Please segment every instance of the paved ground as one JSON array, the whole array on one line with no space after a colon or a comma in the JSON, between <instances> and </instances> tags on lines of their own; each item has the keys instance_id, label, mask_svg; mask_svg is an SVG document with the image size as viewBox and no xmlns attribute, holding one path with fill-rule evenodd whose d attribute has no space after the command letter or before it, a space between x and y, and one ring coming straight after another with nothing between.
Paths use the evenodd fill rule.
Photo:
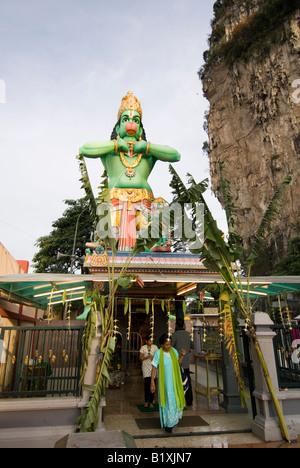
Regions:
<instances>
[{"instance_id":1,"label":"paved ground","mask_svg":"<svg viewBox=\"0 0 300 468\"><path fill-rule=\"evenodd\" d=\"M193 407L184 411L184 416L193 415L198 415L207 422L209 426L191 427L174 427L172 435L168 435L161 428L151 429L140 429L137 424L137 419L159 417L158 413L141 413L136 405L143 403L143 385L142 376L132 376L127 378L124 386L119 389L109 391L107 395L107 406L104 412L104 425L107 430L123 430L134 438L135 443L138 448L235 448L300 448L300 439L295 443L288 444L281 441L266 444L252 433L252 417L251 410L242 414L227 414L225 410L218 405L217 397L213 398L212 407L208 410L206 398L199 396L194 399Z\"/></svg>"}]
</instances>

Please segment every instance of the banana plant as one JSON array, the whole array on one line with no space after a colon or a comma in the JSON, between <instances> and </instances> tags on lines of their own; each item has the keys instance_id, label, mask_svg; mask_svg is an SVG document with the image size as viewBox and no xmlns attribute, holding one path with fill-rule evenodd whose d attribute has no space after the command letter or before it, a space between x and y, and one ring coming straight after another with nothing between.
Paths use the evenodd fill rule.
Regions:
<instances>
[{"instance_id":1,"label":"banana plant","mask_svg":"<svg viewBox=\"0 0 300 468\"><path fill-rule=\"evenodd\" d=\"M239 373L238 352L235 338L232 308L233 303L237 306L245 321L246 326L255 349L277 414L283 438L290 442L288 429L269 374L268 368L261 350L252 319L252 313L249 290L249 281L251 268L263 249L263 242L267 237L273 221L278 213L287 188L292 182L291 176L287 176L276 190L255 236L251 251L247 256L248 278L247 295L245 300L240 271L240 261L246 254L242 246L240 236L234 231L234 223L233 210L229 188L230 184L224 178L224 165L220 164L222 186L224 194L224 200L229 232L227 240L215 221L203 195L204 182L196 183L193 177L188 173L188 181L189 187L186 187L173 167L169 166L172 177L171 185L174 195L173 203L202 203L204 207L204 241L202 246L198 251L204 264L208 269L219 273L224 281L224 288L220 299L223 304L220 310L220 318L226 323L226 332L225 339L234 364L235 371L239 386L242 402L244 404L244 385Z\"/></svg>"}]
</instances>

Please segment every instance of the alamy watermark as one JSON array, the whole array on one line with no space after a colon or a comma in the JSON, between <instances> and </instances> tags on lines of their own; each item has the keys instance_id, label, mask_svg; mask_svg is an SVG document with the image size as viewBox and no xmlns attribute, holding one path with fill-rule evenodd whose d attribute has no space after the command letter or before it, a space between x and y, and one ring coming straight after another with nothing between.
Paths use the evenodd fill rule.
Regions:
<instances>
[{"instance_id":1,"label":"alamy watermark","mask_svg":"<svg viewBox=\"0 0 300 468\"><path fill-rule=\"evenodd\" d=\"M300 102L300 78L296 79L292 82L292 88L296 88L294 92L292 94L292 100L295 104L299 104Z\"/></svg>"},{"instance_id":2,"label":"alamy watermark","mask_svg":"<svg viewBox=\"0 0 300 468\"><path fill-rule=\"evenodd\" d=\"M168 239L171 232L173 239L186 241L188 250L198 250L202 248L204 241L204 205L196 202L193 206L188 203L182 205L178 203L173 203L158 210L143 212L144 219L149 219L144 228L137 229L137 225L141 219L134 216L130 217L126 222L127 232L136 232L139 239ZM96 229L98 235L100 239L111 237L118 239L120 234L111 226L111 222L115 209L111 203L100 203L97 208L98 221ZM118 205L117 210L126 210L122 215L126 217L127 203ZM140 204L136 208L138 213L142 213Z\"/></svg>"},{"instance_id":3,"label":"alamy watermark","mask_svg":"<svg viewBox=\"0 0 300 468\"><path fill-rule=\"evenodd\" d=\"M5 104L6 102L6 82L2 79L0 79L0 104Z\"/></svg>"}]
</instances>

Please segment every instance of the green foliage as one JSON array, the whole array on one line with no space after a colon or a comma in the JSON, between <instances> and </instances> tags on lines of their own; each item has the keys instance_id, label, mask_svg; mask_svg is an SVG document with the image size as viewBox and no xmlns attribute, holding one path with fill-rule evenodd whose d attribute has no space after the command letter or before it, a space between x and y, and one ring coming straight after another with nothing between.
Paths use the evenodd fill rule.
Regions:
<instances>
[{"instance_id":1,"label":"green foliage","mask_svg":"<svg viewBox=\"0 0 300 468\"><path fill-rule=\"evenodd\" d=\"M279 186L276 190L274 195L271 200L255 236L254 241L252 245L251 252L248 258L248 262L252 264L254 260L258 257L265 247L266 241L270 232L271 227L272 223L276 218L282 205L282 201L285 195L288 186L292 184L292 180L291 176L287 176Z\"/></svg>"},{"instance_id":2,"label":"green foliage","mask_svg":"<svg viewBox=\"0 0 300 468\"><path fill-rule=\"evenodd\" d=\"M35 273L68 273L70 266L70 258L72 253L76 226L78 216L82 213L78 227L76 242L75 255L79 258L85 254L85 242L89 240L93 225L93 219L88 210L89 206L84 198L77 200L65 200L65 203L68 207L61 218L57 219L52 225L53 229L50 234L39 238L35 244L39 249L33 259L33 265ZM58 252L68 255L58 260L57 257ZM79 269L81 266L77 259L75 265L75 269Z\"/></svg>"},{"instance_id":3,"label":"green foliage","mask_svg":"<svg viewBox=\"0 0 300 468\"><path fill-rule=\"evenodd\" d=\"M281 276L289 275L293 276L299 275L300 269L300 237L297 237L290 239L288 243L287 256L283 259L281 261L277 262L275 266L275 270L274 274Z\"/></svg>"},{"instance_id":4,"label":"green foliage","mask_svg":"<svg viewBox=\"0 0 300 468\"><path fill-rule=\"evenodd\" d=\"M226 64L230 66L234 61L239 60L248 61L251 56L260 59L264 58L269 52L272 46L277 43L286 39L285 21L290 18L295 11L299 8L299 0L266 0L259 10L255 14L249 15L247 19L239 24L233 32L232 37L226 42L220 34L220 25L215 26L213 30L211 44L211 50L205 53L206 64L199 74L201 78L207 69L217 60L224 59ZM246 3L230 0L217 1L214 8L215 14L215 19L213 23L218 23L227 12L227 9L231 7L233 3ZM218 44L214 47L217 38L219 38ZM249 7L252 2L248 2Z\"/></svg>"},{"instance_id":5,"label":"green foliage","mask_svg":"<svg viewBox=\"0 0 300 468\"><path fill-rule=\"evenodd\" d=\"M86 195L85 199L90 205L90 210L94 217L95 220L96 216L96 209L97 209L95 200L89 178L85 162L83 155L76 156L79 161L79 166L81 174L80 182L82 183L81 189L82 187L85 191Z\"/></svg>"}]
</instances>

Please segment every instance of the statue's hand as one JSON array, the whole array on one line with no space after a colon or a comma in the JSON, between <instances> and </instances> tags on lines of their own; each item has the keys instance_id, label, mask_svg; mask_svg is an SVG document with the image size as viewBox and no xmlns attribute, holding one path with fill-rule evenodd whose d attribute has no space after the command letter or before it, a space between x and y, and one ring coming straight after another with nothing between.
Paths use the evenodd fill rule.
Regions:
<instances>
[{"instance_id":1,"label":"statue's hand","mask_svg":"<svg viewBox=\"0 0 300 468\"><path fill-rule=\"evenodd\" d=\"M134 153L138 154L139 153L145 153L147 148L147 141L141 140L142 141L137 141L134 145Z\"/></svg>"},{"instance_id":2,"label":"statue's hand","mask_svg":"<svg viewBox=\"0 0 300 468\"><path fill-rule=\"evenodd\" d=\"M129 150L129 148L127 142L121 138L119 138L118 140L117 138L118 150L119 151L127 153Z\"/></svg>"}]
</instances>

